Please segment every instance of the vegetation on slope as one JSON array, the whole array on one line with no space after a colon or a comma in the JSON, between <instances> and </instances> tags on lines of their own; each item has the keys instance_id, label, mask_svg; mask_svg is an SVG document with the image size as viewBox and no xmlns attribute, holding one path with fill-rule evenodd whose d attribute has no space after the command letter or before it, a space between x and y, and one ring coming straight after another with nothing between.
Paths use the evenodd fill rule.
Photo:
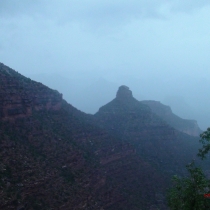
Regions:
<instances>
[{"instance_id":1,"label":"vegetation on slope","mask_svg":"<svg viewBox=\"0 0 210 210\"><path fill-rule=\"evenodd\" d=\"M206 176L200 167L196 167L194 162L192 162L192 163L186 166L188 171L189 175L188 177L181 178L177 176L173 176L174 185L170 190L168 196L168 203L171 210L197 210L210 209L210 181ZM207 131L203 132L200 136L201 137L200 142L202 143L202 147L199 151L198 156L204 159L210 150L210 128L208 128Z\"/></svg>"}]
</instances>

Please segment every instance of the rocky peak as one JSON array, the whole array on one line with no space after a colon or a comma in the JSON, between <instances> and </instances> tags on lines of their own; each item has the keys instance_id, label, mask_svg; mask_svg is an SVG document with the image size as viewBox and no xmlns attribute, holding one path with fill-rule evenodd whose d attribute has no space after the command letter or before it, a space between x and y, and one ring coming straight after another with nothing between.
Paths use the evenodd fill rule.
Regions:
<instances>
[{"instance_id":1,"label":"rocky peak","mask_svg":"<svg viewBox=\"0 0 210 210\"><path fill-rule=\"evenodd\" d=\"M133 98L132 91L129 89L130 88L124 85L123 85L121 86L120 86L117 92L116 97L117 99L124 100L132 99Z\"/></svg>"}]
</instances>

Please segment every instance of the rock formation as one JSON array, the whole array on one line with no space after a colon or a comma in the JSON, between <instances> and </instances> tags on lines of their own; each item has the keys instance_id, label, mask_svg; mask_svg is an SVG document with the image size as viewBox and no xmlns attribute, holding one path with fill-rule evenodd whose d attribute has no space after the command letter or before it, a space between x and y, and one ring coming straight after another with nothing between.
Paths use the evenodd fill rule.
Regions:
<instances>
[{"instance_id":1,"label":"rock formation","mask_svg":"<svg viewBox=\"0 0 210 210\"><path fill-rule=\"evenodd\" d=\"M120 86L117 92L116 97L117 99L122 100L128 100L132 98L133 98L132 91L129 89L130 88L124 85L123 85L121 86Z\"/></svg>"},{"instance_id":2,"label":"rock formation","mask_svg":"<svg viewBox=\"0 0 210 210\"><path fill-rule=\"evenodd\" d=\"M115 99L99 109L99 111L94 115L98 124L104 129L106 129L113 134L129 142L135 146L137 154L166 173L173 174L182 173L182 166L184 161L186 163L190 161L189 157L194 158L196 155L198 147L198 139L185 134L177 130L171 126L163 119L154 113L152 111L150 107L144 103L140 102L133 97L131 92L127 86L121 86L118 91Z\"/></svg>"},{"instance_id":3,"label":"rock formation","mask_svg":"<svg viewBox=\"0 0 210 210\"><path fill-rule=\"evenodd\" d=\"M169 106L164 105L159 102L159 101L148 100L146 101L140 101L143 103L149 106L153 112L163 119L164 120L171 126L180 131L192 136L199 136L202 132L197 123L195 120L191 120L183 119L174 114Z\"/></svg>"}]
</instances>

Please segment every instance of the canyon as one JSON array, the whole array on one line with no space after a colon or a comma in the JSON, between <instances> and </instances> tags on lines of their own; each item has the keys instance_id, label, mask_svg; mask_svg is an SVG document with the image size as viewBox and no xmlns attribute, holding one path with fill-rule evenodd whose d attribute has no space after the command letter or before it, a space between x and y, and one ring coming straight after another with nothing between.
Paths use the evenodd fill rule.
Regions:
<instances>
[{"instance_id":1,"label":"canyon","mask_svg":"<svg viewBox=\"0 0 210 210\"><path fill-rule=\"evenodd\" d=\"M185 173L185 165L195 157L199 146L198 139L193 130L188 131L175 128L158 114L152 107L145 102L140 102L133 97L131 90L126 86L120 86L114 99L99 109L95 116L80 111L64 100L59 92L23 76L14 70L0 63L0 209L16 209L20 210L45 209L77 210L81 209L100 210L130 209L134 210L141 209L153 210L158 209L168 209L165 196L172 175L177 174L181 175Z\"/></svg>"}]
</instances>

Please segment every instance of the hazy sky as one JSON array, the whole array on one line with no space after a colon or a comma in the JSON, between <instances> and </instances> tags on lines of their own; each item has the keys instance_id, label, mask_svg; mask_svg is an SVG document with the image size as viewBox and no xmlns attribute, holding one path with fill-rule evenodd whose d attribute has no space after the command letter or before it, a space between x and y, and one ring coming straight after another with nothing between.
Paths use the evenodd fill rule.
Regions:
<instances>
[{"instance_id":1,"label":"hazy sky","mask_svg":"<svg viewBox=\"0 0 210 210\"><path fill-rule=\"evenodd\" d=\"M197 119L204 129L208 123L210 127L210 100L207 95L210 88L210 0L204 0L111 0L0 0L0 61L27 76L34 74L56 74L74 81L82 82L84 87L95 79L102 78L114 84L125 84L130 86L134 93L143 99L152 99L159 100L174 107L176 111L183 115L185 111L180 111L181 104L187 103L186 107L191 107L194 113L193 117ZM178 99L182 100L179 105Z\"/></svg>"}]
</instances>

